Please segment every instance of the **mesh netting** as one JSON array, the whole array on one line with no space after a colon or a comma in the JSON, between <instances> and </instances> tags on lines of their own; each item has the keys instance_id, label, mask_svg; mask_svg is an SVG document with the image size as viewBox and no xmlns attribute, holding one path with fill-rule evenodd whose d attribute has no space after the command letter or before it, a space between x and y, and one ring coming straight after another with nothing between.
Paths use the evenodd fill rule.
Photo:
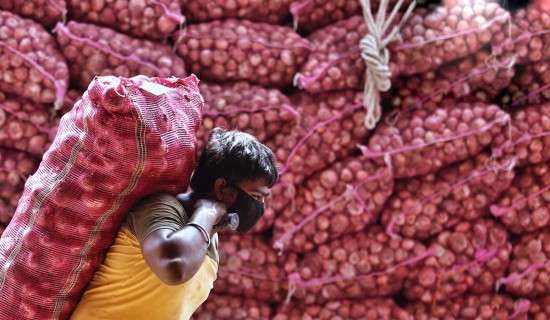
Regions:
<instances>
[{"instance_id":1,"label":"mesh netting","mask_svg":"<svg viewBox=\"0 0 550 320\"><path fill-rule=\"evenodd\" d=\"M278 311L273 320L302 320L306 319L331 320L341 320L345 319L350 320L410 320L408 313L403 310L391 299L381 299L338 300L332 301L322 305L306 305L299 303L292 303L288 305L281 305L277 311Z\"/></svg>"},{"instance_id":2,"label":"mesh netting","mask_svg":"<svg viewBox=\"0 0 550 320\"><path fill-rule=\"evenodd\" d=\"M192 320L218 320L222 319L239 320L247 320L251 319L258 320L271 320L273 316L274 311L270 303L250 298L244 299L241 297L228 294L224 294L210 293L209 297L197 310L191 319Z\"/></svg>"},{"instance_id":3,"label":"mesh netting","mask_svg":"<svg viewBox=\"0 0 550 320\"><path fill-rule=\"evenodd\" d=\"M71 80L75 87L84 90L96 75L109 75L127 77L137 74L149 76L168 77L172 76L179 77L184 77L186 73L183 60L173 53L171 47L148 40L134 38L105 27L71 21L67 25L57 24L55 29L59 46L70 65Z\"/></svg>"},{"instance_id":4,"label":"mesh netting","mask_svg":"<svg viewBox=\"0 0 550 320\"><path fill-rule=\"evenodd\" d=\"M361 156L357 156L334 162L326 168L310 177L298 189L291 204L277 217L273 230L274 246L282 250L285 249L296 252L310 251L318 245L346 234L358 232L375 223L378 219L378 215L393 190L393 177L390 164L380 166Z\"/></svg>"},{"instance_id":5,"label":"mesh netting","mask_svg":"<svg viewBox=\"0 0 550 320\"><path fill-rule=\"evenodd\" d=\"M550 164L544 163L542 164L520 168L511 186L505 190L503 194L495 204L490 207L491 211L494 216L499 217L501 222L505 225L507 229L514 233L521 234L531 232L545 227L550 226Z\"/></svg>"},{"instance_id":6,"label":"mesh netting","mask_svg":"<svg viewBox=\"0 0 550 320\"><path fill-rule=\"evenodd\" d=\"M409 301L421 301L425 303L435 303L455 298L467 292L477 294L493 292L498 278L504 275L509 263L510 254L512 250L512 246L509 240L509 235L503 226L491 219L479 219L472 221L462 221L450 231L443 231L430 241L429 250L434 251L433 255L421 261L417 268L409 270L403 289L403 293Z\"/></svg>"},{"instance_id":7,"label":"mesh netting","mask_svg":"<svg viewBox=\"0 0 550 320\"><path fill-rule=\"evenodd\" d=\"M305 60L311 49L309 41L298 34L288 27L244 20L227 19L222 21L207 22L195 25L191 25L181 32L177 40L177 52L184 60L190 71L197 74L201 79L217 82L246 81L268 87L279 87L291 85L294 76L301 63Z\"/></svg>"},{"instance_id":8,"label":"mesh netting","mask_svg":"<svg viewBox=\"0 0 550 320\"><path fill-rule=\"evenodd\" d=\"M523 297L537 298L549 293L550 289L550 228L545 228L538 231L526 234L522 236L513 243L513 248L510 260L510 265L506 277L498 279L497 286L506 285L506 291L516 296Z\"/></svg>"},{"instance_id":9,"label":"mesh netting","mask_svg":"<svg viewBox=\"0 0 550 320\"><path fill-rule=\"evenodd\" d=\"M268 302L281 302L285 299L288 289L286 278L286 273L295 269L298 262L298 256L292 252L284 255L278 255L276 251L270 247L269 237L265 234L240 235L232 233L221 233L220 238L220 266L213 292L217 293L230 294Z\"/></svg>"},{"instance_id":10,"label":"mesh netting","mask_svg":"<svg viewBox=\"0 0 550 320\"><path fill-rule=\"evenodd\" d=\"M161 39L170 36L181 25L185 22L185 17L181 15L181 10L178 1L164 0L117 1L92 1L66 0L69 13L71 17L77 21L87 22L117 30L133 36L150 38L151 39Z\"/></svg>"},{"instance_id":11,"label":"mesh netting","mask_svg":"<svg viewBox=\"0 0 550 320\"><path fill-rule=\"evenodd\" d=\"M0 73L3 77L0 81L0 90L30 99L37 103L56 103L57 107L63 102L63 98L68 86L69 72L65 59L60 53L53 37L43 26L35 22L5 11L0 11L0 61Z\"/></svg>"},{"instance_id":12,"label":"mesh netting","mask_svg":"<svg viewBox=\"0 0 550 320\"><path fill-rule=\"evenodd\" d=\"M30 174L34 173L37 168L40 160L24 152L17 151L8 149L0 148L0 185L2 186L0 189L0 224L7 225L11 220L15 211L20 198L23 191L25 182Z\"/></svg>"},{"instance_id":13,"label":"mesh netting","mask_svg":"<svg viewBox=\"0 0 550 320\"><path fill-rule=\"evenodd\" d=\"M202 98L198 90L198 82L196 77L160 79L141 76L130 78L96 77L71 111L62 118L58 133L35 174L29 178L13 220L6 229L0 241L0 315L10 315L11 319L34 318L67 318L78 301L83 290L92 277L114 239L127 211L142 197L151 193L166 192L173 194L185 191L195 162L195 133L201 120Z\"/></svg>"},{"instance_id":14,"label":"mesh netting","mask_svg":"<svg viewBox=\"0 0 550 320\"><path fill-rule=\"evenodd\" d=\"M318 246L315 250L305 253L294 273L288 273L289 287L289 297L306 304L320 304L336 300L352 298L356 299L390 296L400 291L408 274L414 269L418 263L433 256L435 252L427 249L420 241L407 238L398 239L389 237L379 225L373 225L364 231L353 234L347 234Z\"/></svg>"},{"instance_id":15,"label":"mesh netting","mask_svg":"<svg viewBox=\"0 0 550 320\"><path fill-rule=\"evenodd\" d=\"M289 7L291 0L252 1L200 0L178 0L181 4L182 10L186 15L186 17L190 23L206 22L216 20L221 20L229 18L244 19L259 22L266 22L272 24L282 24L286 18L290 16Z\"/></svg>"},{"instance_id":16,"label":"mesh netting","mask_svg":"<svg viewBox=\"0 0 550 320\"><path fill-rule=\"evenodd\" d=\"M531 303L527 300L516 300L506 294L486 293L480 295L468 294L435 304L429 304L418 302L410 304L406 308L412 318L418 320L455 319L476 319L480 320L499 319L505 319L526 320Z\"/></svg>"},{"instance_id":17,"label":"mesh netting","mask_svg":"<svg viewBox=\"0 0 550 320\"><path fill-rule=\"evenodd\" d=\"M37 0L33 1L19 0L11 0L9 1L0 1L0 9L10 11L23 17L32 19L47 28L51 28L58 22L64 19L67 12L65 0Z\"/></svg>"},{"instance_id":18,"label":"mesh netting","mask_svg":"<svg viewBox=\"0 0 550 320\"><path fill-rule=\"evenodd\" d=\"M60 118L58 114L52 109L42 105L37 104L25 99L7 96L0 92L0 146L26 152L32 155L40 158L46 151L49 147L56 133Z\"/></svg>"},{"instance_id":19,"label":"mesh netting","mask_svg":"<svg viewBox=\"0 0 550 320\"><path fill-rule=\"evenodd\" d=\"M500 163L491 158L487 153L482 153L474 157L444 168L435 174L430 174L420 177L400 180L396 183L394 192L387 203L382 214L381 222L386 228L387 233L393 235L400 235L420 239L428 239L452 227L465 220L473 220L488 215L488 208L510 185L514 176L513 163Z\"/></svg>"}]
</instances>

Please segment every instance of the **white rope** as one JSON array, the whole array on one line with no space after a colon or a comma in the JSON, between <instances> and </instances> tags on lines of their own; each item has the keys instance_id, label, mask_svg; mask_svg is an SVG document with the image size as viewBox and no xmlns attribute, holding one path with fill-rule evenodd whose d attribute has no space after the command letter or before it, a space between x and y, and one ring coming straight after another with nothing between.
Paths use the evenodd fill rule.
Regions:
<instances>
[{"instance_id":1,"label":"white rope","mask_svg":"<svg viewBox=\"0 0 550 320\"><path fill-rule=\"evenodd\" d=\"M397 25L384 37L396 16L404 0L399 0L392 10L389 16L386 16L388 4L388 0L381 0L375 21L372 12L369 0L360 0L363 8L363 13L368 29L368 34L360 41L359 46L361 53L366 65L366 78L364 90L364 105L366 109L366 114L364 122L367 129L372 130L380 119L382 113L378 91L388 91L391 87L391 72L389 66L389 50L386 48L389 43L398 39L398 32L402 24L411 15L417 0L412 1L402 18L400 23Z\"/></svg>"}]
</instances>

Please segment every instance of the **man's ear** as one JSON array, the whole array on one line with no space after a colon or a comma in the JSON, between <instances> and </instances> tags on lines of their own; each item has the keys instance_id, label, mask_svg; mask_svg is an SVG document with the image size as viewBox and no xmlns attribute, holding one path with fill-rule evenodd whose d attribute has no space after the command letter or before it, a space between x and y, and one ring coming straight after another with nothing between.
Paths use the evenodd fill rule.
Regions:
<instances>
[{"instance_id":1,"label":"man's ear","mask_svg":"<svg viewBox=\"0 0 550 320\"><path fill-rule=\"evenodd\" d=\"M228 184L227 185L227 180L223 177L218 177L214 182L214 192L217 201L223 201L226 188Z\"/></svg>"}]
</instances>

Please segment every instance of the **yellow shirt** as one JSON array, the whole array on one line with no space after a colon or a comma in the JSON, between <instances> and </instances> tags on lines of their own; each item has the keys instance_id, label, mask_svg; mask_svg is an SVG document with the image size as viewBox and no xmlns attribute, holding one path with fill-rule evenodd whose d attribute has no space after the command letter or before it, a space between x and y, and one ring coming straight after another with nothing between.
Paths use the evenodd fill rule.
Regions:
<instances>
[{"instance_id":1,"label":"yellow shirt","mask_svg":"<svg viewBox=\"0 0 550 320\"><path fill-rule=\"evenodd\" d=\"M163 194L149 197L133 209L108 252L104 263L99 267L72 315L71 320L137 320L141 319L156 320L189 319L195 311L207 298L215 280L218 268L217 235L213 237L211 245L200 269L191 279L181 285L171 286L164 283L154 274L145 261L142 254L140 244L152 232L161 228L167 228L175 231L182 227L188 219L183 208L177 199L167 194Z\"/></svg>"}]
</instances>

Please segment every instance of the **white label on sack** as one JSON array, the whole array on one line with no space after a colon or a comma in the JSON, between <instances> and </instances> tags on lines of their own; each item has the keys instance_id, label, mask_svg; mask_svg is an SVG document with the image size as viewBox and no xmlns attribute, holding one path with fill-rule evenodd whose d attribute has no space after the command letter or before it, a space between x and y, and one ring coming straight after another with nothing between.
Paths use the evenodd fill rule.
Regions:
<instances>
[{"instance_id":1,"label":"white label on sack","mask_svg":"<svg viewBox=\"0 0 550 320\"><path fill-rule=\"evenodd\" d=\"M140 86L140 88L158 96L164 94L169 91L173 89L171 88L154 83L148 82L143 82Z\"/></svg>"}]
</instances>

